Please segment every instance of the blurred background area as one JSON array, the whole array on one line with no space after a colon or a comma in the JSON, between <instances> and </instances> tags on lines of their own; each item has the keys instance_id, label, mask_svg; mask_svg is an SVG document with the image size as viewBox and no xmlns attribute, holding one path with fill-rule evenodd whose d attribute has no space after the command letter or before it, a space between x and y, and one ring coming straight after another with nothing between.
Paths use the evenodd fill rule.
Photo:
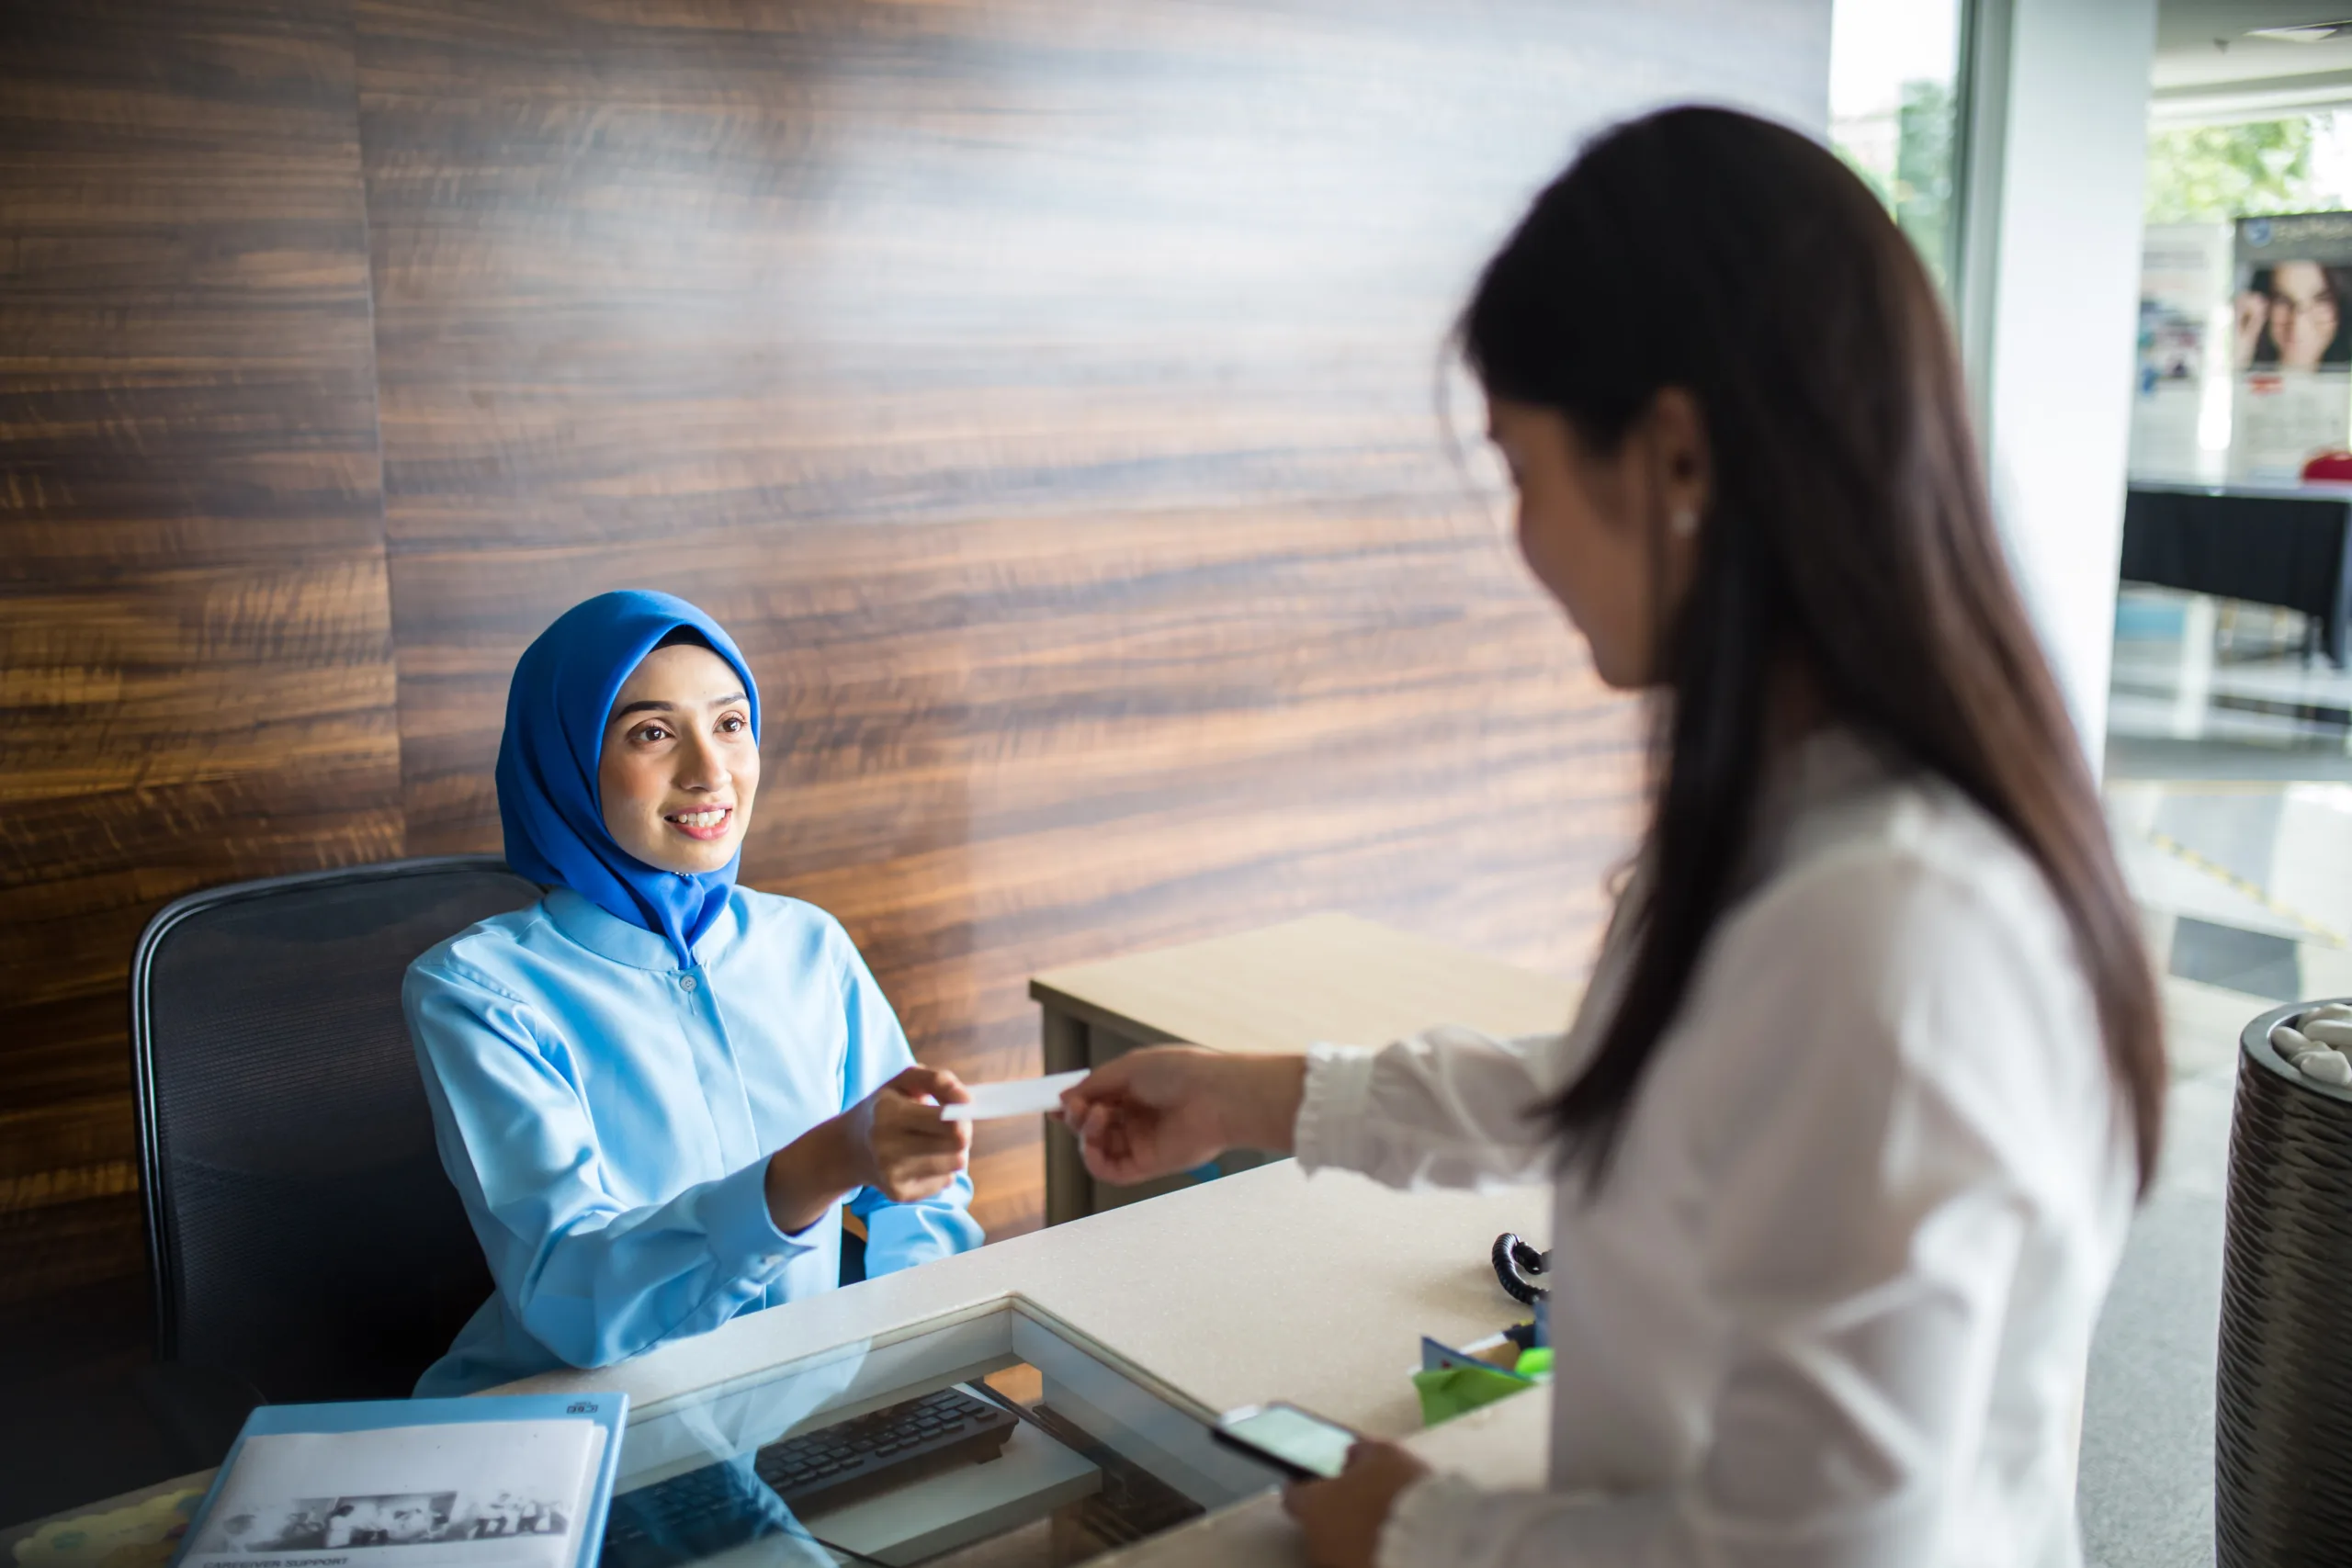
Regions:
<instances>
[{"instance_id":1,"label":"blurred background area","mask_svg":"<svg viewBox=\"0 0 2352 1568\"><path fill-rule=\"evenodd\" d=\"M2117 603L2104 756L2114 830L2150 918L2151 933L2174 976L2268 999L2352 990L2352 674L2324 649L2324 616L2282 605L2132 580L2128 561ZM2170 388L2148 374L2187 250L2207 237L2218 254L2245 220L2352 211L2352 28L2316 8L2170 4L2160 9L2146 166L2143 354L2131 461L2133 480L2172 480L2202 463L2207 479L2245 475L2229 418L2248 406L2216 390L2229 374L2217 308L2190 341L2199 369L2179 405L2204 404L2194 451L2163 411ZM2349 438L2339 415L2331 446Z\"/></svg>"}]
</instances>

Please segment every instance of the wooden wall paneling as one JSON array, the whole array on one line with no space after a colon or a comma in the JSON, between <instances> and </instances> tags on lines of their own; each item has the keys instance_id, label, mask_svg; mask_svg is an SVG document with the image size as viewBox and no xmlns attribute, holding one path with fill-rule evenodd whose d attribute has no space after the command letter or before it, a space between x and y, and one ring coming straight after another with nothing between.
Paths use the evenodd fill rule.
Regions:
<instances>
[{"instance_id":1,"label":"wooden wall paneling","mask_svg":"<svg viewBox=\"0 0 2352 1568\"><path fill-rule=\"evenodd\" d=\"M722 0L359 0L357 51L375 286L405 806L417 851L495 847L492 761L506 671L526 641L571 602L613 585L667 587L705 604L744 643L767 695L767 777L745 877L832 908L857 936L925 1056L982 1075L1034 1069L1037 1021L1022 984L1037 968L1337 907L1555 968L1582 963L1600 911L1600 879L1628 846L1638 770L1634 714L1599 692L1550 608L1524 581L1480 482L1447 452L1436 404L1442 336L1483 256L1583 130L1667 95L1736 99L1818 123L1826 96L1826 0L1683 0L1641 7L1525 0L1441 8L1408 0L742 5ZM981 1214L1001 1231L1038 1221L1037 1145L1014 1132L981 1151Z\"/></svg>"},{"instance_id":2,"label":"wooden wall paneling","mask_svg":"<svg viewBox=\"0 0 2352 1568\"><path fill-rule=\"evenodd\" d=\"M23 1302L143 1271L129 1085L125 976L139 929L162 902L201 885L401 853L402 822L350 22L341 5L277 0L77 1L0 8L0 1303Z\"/></svg>"},{"instance_id":3,"label":"wooden wall paneling","mask_svg":"<svg viewBox=\"0 0 2352 1568\"><path fill-rule=\"evenodd\" d=\"M1594 696L1547 607L1529 602L1493 537L1383 544L1379 526L1193 517L1157 528L1130 521L1118 550L1088 552L1088 525L833 529L796 542L796 584L749 595L733 585L762 564L758 547L720 549L695 574L664 570L665 545L600 556L596 574L547 585L560 599L614 582L660 580L709 605L741 634L767 696L766 782L746 880L816 900L850 924L924 1055L989 1077L1035 1070L1037 1019L1024 985L1035 969L1340 906L1543 964L1573 966L1599 915L1599 873L1623 847L1634 780L1628 715ZM408 563L404 579L457 627L495 614L481 563ZM1040 1203L1032 1139L1016 1151L984 1149L983 1190L991 1221L1017 1225ZM470 747L492 746L507 652L433 690L476 716ZM486 815L472 842L495 841Z\"/></svg>"}]
</instances>

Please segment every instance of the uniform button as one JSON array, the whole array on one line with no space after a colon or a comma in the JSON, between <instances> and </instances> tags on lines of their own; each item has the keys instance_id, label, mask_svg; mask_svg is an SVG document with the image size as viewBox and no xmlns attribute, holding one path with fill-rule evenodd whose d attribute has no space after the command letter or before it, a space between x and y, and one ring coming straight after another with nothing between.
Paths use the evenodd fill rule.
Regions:
<instances>
[{"instance_id":1,"label":"uniform button","mask_svg":"<svg viewBox=\"0 0 2352 1568\"><path fill-rule=\"evenodd\" d=\"M694 976L689 975L681 977L680 984L684 989L690 992L695 989L697 982Z\"/></svg>"}]
</instances>

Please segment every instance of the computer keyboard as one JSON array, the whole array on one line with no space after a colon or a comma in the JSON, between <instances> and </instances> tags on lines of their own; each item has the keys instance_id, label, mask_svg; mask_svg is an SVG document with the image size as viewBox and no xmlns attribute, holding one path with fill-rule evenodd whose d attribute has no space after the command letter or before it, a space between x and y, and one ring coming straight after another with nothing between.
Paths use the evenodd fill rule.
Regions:
<instances>
[{"instance_id":1,"label":"computer keyboard","mask_svg":"<svg viewBox=\"0 0 2352 1568\"><path fill-rule=\"evenodd\" d=\"M1018 1419L1000 1407L950 1387L827 1427L771 1444L758 1451L753 1471L797 1514L818 1513L912 1479L915 1472L944 1467L944 1461L969 1463L995 1458L1012 1436Z\"/></svg>"},{"instance_id":2,"label":"computer keyboard","mask_svg":"<svg viewBox=\"0 0 2352 1568\"><path fill-rule=\"evenodd\" d=\"M707 1466L613 1496L603 1540L600 1568L678 1568L765 1536L806 1534L778 1497L752 1473L745 1461L734 1460Z\"/></svg>"},{"instance_id":3,"label":"computer keyboard","mask_svg":"<svg viewBox=\"0 0 2352 1568\"><path fill-rule=\"evenodd\" d=\"M615 1495L604 1539L604 1568L675 1568L763 1536L804 1533L795 1516L821 1513L953 1467L995 1458L1010 1439L1019 1421L1001 1407L951 1387L769 1445L749 1457L721 1461Z\"/></svg>"}]
</instances>

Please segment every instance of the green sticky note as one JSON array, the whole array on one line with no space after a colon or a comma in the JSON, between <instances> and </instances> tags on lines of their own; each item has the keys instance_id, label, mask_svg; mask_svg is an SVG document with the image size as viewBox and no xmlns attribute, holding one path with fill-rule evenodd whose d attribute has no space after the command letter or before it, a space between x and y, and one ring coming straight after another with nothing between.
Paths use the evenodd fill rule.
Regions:
<instances>
[{"instance_id":1,"label":"green sticky note","mask_svg":"<svg viewBox=\"0 0 2352 1568\"><path fill-rule=\"evenodd\" d=\"M1490 1368L1444 1367L1413 1373L1413 1381L1420 1404L1425 1426L1432 1426L1532 1386L1525 1378Z\"/></svg>"}]
</instances>

